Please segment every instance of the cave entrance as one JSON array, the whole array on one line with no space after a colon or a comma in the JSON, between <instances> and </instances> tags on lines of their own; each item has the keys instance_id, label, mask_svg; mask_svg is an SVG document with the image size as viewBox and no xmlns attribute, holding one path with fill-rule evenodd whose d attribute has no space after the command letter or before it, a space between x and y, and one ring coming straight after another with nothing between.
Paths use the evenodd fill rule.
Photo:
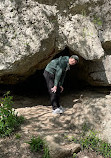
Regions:
<instances>
[{"instance_id":1,"label":"cave entrance","mask_svg":"<svg viewBox=\"0 0 111 158\"><path fill-rule=\"evenodd\" d=\"M40 70L37 70L36 73L27 78L26 80L18 84L14 85L5 85L1 86L1 95L5 93L5 92L10 90L13 94L21 95L24 96L24 95L29 96L33 96L31 97L38 95L38 94L42 96L48 94L47 91L46 82L43 75L44 69ZM64 93L74 92L86 90L84 89L94 89L94 86L91 86L87 81L87 75L85 76L87 70L86 68L90 61L88 61L84 60L81 56L79 56L80 60L80 62L76 65L70 67L70 71L67 71L67 73L64 82L63 86L65 90L64 89ZM58 53L58 54L53 57L53 59L57 58L61 56L69 56L69 57L74 54L77 54L77 52L72 51L67 47L62 51ZM3 88L3 92L2 90Z\"/></svg>"},{"instance_id":2,"label":"cave entrance","mask_svg":"<svg viewBox=\"0 0 111 158\"><path fill-rule=\"evenodd\" d=\"M36 73L27 78L24 82L17 84L14 89L16 89L16 92L20 91L20 93L24 93L33 94L31 95L39 93L40 94L46 93L47 89L45 80L43 76L44 69L40 70L37 70ZM79 64L72 66L71 65L70 71L67 71L67 72L64 83L65 92L69 91L70 90L80 90L86 86L88 86L87 82L82 79L81 76L81 71L83 74L83 68L81 62L82 64L85 60L81 57L80 56L80 60ZM55 55L53 59L57 58L61 56L69 56L69 58L72 54L76 54L76 52L72 52L69 48L66 47L63 51L60 52L56 55Z\"/></svg>"}]
</instances>

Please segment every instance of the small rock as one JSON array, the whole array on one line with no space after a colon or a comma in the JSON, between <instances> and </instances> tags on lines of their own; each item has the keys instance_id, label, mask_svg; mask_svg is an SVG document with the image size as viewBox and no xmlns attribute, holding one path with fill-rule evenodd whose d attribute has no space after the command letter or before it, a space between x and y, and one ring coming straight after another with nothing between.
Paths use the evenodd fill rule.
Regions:
<instances>
[{"instance_id":1,"label":"small rock","mask_svg":"<svg viewBox=\"0 0 111 158\"><path fill-rule=\"evenodd\" d=\"M107 99L111 99L111 95L107 95L105 96Z\"/></svg>"}]
</instances>

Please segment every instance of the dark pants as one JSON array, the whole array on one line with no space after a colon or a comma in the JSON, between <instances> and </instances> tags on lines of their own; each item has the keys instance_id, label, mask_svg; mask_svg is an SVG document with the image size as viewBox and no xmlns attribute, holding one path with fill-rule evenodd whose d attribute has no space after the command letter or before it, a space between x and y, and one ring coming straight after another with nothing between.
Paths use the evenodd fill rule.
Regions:
<instances>
[{"instance_id":1,"label":"dark pants","mask_svg":"<svg viewBox=\"0 0 111 158\"><path fill-rule=\"evenodd\" d=\"M54 86L54 75L50 73L45 70L44 69L44 73L43 74L45 78L47 85L48 90L50 97L51 104L53 109L54 110L59 107L60 107L59 103L60 93L60 88L58 85L57 90L55 93L51 91L51 88L55 87Z\"/></svg>"}]
</instances>

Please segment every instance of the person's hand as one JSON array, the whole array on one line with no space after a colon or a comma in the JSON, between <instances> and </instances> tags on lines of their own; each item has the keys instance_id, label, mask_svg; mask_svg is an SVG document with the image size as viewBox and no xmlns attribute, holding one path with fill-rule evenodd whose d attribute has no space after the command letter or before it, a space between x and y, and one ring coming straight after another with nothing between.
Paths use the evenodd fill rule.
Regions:
<instances>
[{"instance_id":1,"label":"person's hand","mask_svg":"<svg viewBox=\"0 0 111 158\"><path fill-rule=\"evenodd\" d=\"M61 90L60 92L62 93L64 89L62 86L60 86Z\"/></svg>"},{"instance_id":2,"label":"person's hand","mask_svg":"<svg viewBox=\"0 0 111 158\"><path fill-rule=\"evenodd\" d=\"M57 86L53 86L55 87L51 88L51 91L55 93L57 90Z\"/></svg>"}]
</instances>

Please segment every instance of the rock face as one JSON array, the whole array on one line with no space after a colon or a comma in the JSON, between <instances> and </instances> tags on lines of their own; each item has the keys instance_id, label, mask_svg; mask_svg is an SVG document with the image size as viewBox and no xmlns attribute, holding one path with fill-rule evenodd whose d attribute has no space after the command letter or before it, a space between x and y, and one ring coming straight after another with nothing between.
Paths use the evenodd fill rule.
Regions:
<instances>
[{"instance_id":1,"label":"rock face","mask_svg":"<svg viewBox=\"0 0 111 158\"><path fill-rule=\"evenodd\" d=\"M24 1L20 0L4 0L0 2L0 83L6 83L11 84L19 82L32 74L37 70L43 69L50 60L58 53L68 47L73 54L78 54L84 62L80 61L80 67L78 76L86 80L91 84L96 85L105 85L107 86L111 84L111 72L109 64L110 64L111 40L111 2L108 0L103 0L101 3L101 0L92 0L76 1L72 0L68 1L50 0L46 1L42 0L28 0ZM86 72L86 75L81 75L81 71ZM81 66L83 66L83 70L81 70ZM88 65L85 63L89 62Z\"/></svg>"},{"instance_id":2,"label":"rock face","mask_svg":"<svg viewBox=\"0 0 111 158\"><path fill-rule=\"evenodd\" d=\"M88 76L88 81L94 85L98 85L102 86L100 85L106 86L110 84L111 84L111 76L110 78L111 74L111 67L110 63L111 59L111 55L107 55L102 61L90 63L89 66L89 74L87 74Z\"/></svg>"}]
</instances>

